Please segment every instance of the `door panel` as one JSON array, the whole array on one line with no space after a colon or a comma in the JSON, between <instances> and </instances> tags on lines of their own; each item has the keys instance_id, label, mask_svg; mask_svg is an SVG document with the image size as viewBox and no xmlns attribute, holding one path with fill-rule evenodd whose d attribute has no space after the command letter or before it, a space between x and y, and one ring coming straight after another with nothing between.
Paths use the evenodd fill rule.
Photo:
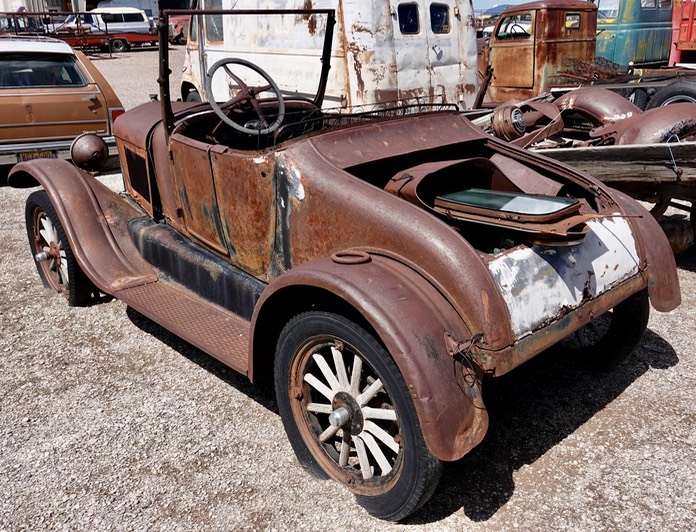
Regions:
<instances>
[{"instance_id":1,"label":"door panel","mask_svg":"<svg viewBox=\"0 0 696 532\"><path fill-rule=\"evenodd\" d=\"M225 241L221 223L217 197L212 175L210 161L210 150L213 146L205 143L173 135L170 140L173 160L171 167L174 175L183 213L183 224L187 232L200 243L219 254L225 256L229 254Z\"/></svg>"},{"instance_id":2,"label":"door panel","mask_svg":"<svg viewBox=\"0 0 696 532\"><path fill-rule=\"evenodd\" d=\"M494 77L491 86L498 87L532 88L534 84L534 69L535 65L534 42L534 21L533 12L518 13L504 18L496 28L490 43L490 62L494 70Z\"/></svg>"}]
</instances>

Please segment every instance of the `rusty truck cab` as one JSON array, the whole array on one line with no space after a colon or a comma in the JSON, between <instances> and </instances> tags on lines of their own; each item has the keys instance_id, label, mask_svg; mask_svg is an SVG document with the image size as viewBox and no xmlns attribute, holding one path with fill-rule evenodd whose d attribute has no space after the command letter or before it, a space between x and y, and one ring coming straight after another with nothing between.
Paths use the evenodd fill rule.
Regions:
<instances>
[{"instance_id":1,"label":"rusty truck cab","mask_svg":"<svg viewBox=\"0 0 696 532\"><path fill-rule=\"evenodd\" d=\"M596 6L591 2L575 0L533 2L512 7L502 13L487 44L488 61L492 70L492 76L487 95L487 101L498 103L513 99L523 100L547 91L561 70L568 70L568 66L578 62L590 63L594 58L596 37Z\"/></svg>"}]
</instances>

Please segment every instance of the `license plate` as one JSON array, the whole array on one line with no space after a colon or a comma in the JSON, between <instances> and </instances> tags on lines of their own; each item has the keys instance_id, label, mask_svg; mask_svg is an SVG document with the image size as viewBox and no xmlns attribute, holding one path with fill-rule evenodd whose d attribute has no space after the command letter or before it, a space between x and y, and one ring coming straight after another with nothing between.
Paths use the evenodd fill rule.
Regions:
<instances>
[{"instance_id":1,"label":"license plate","mask_svg":"<svg viewBox=\"0 0 696 532\"><path fill-rule=\"evenodd\" d=\"M17 154L17 158L18 162L22 162L40 158L57 158L57 152L54 150L35 150L37 151L20 152Z\"/></svg>"}]
</instances>

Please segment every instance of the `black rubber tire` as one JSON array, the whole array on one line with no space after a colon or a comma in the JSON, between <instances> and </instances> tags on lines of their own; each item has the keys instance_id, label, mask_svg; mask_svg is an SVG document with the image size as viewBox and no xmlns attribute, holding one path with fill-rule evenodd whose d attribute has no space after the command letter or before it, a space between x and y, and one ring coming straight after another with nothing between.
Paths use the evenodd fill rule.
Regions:
<instances>
[{"instance_id":1,"label":"black rubber tire","mask_svg":"<svg viewBox=\"0 0 696 532\"><path fill-rule=\"evenodd\" d=\"M191 90L186 96L186 102L202 102L199 92L196 90Z\"/></svg>"},{"instance_id":2,"label":"black rubber tire","mask_svg":"<svg viewBox=\"0 0 696 532\"><path fill-rule=\"evenodd\" d=\"M624 362L631 354L640 342L647 327L650 310L647 290L643 290L629 297L610 311L598 317L592 322L561 342L558 347L562 350L599 369L610 370Z\"/></svg>"},{"instance_id":3,"label":"black rubber tire","mask_svg":"<svg viewBox=\"0 0 696 532\"><path fill-rule=\"evenodd\" d=\"M30 247L33 256L51 247L60 250L60 260L35 261L38 272L44 286L62 294L67 299L69 306L80 306L89 302L97 291L95 286L86 276L75 259L61 223L45 190L39 190L30 194L26 201L25 218ZM57 240L47 240L45 236L46 232L44 226L44 235L41 234L42 220L52 226ZM65 260L65 268L60 267L61 262ZM63 272L67 273L67 281L64 277Z\"/></svg>"},{"instance_id":4,"label":"black rubber tire","mask_svg":"<svg viewBox=\"0 0 696 532\"><path fill-rule=\"evenodd\" d=\"M307 312L296 316L287 323L278 340L275 363L275 384L278 407L288 438L299 461L312 474L324 478L329 477L339 482L356 495L357 502L375 517L393 521L402 520L423 505L432 496L441 475L442 463L430 453L425 444L411 395L394 361L379 342L363 328L342 316L326 312ZM392 468L385 473L372 462L375 478L363 479L360 461L339 465L340 442L348 430L337 432L322 444L317 435L330 428L328 412L312 413L306 405L323 402L332 409L338 396L334 395L331 403L304 379L309 375L322 375L316 362L317 356L332 366L331 370L340 379L335 359L323 357L324 353L332 353L336 356L331 346L338 346L341 359L349 362L344 368L348 379L352 379L355 355L363 360L362 370L356 373L362 382L370 372L381 381L382 387L378 393L365 407L376 401L380 408L395 411L394 420L380 421L382 429L399 441L398 451L383 453L382 457L390 456ZM358 439L365 447L367 426L362 431L362 426L348 440L352 454L357 448ZM353 415L345 428L360 417ZM376 457L372 451L367 457ZM324 373L322 379L328 383Z\"/></svg>"},{"instance_id":5,"label":"black rubber tire","mask_svg":"<svg viewBox=\"0 0 696 532\"><path fill-rule=\"evenodd\" d=\"M648 103L647 109L655 108L673 103L682 102L696 102L696 82L682 80L667 85L656 91Z\"/></svg>"},{"instance_id":6,"label":"black rubber tire","mask_svg":"<svg viewBox=\"0 0 696 532\"><path fill-rule=\"evenodd\" d=\"M642 110L646 110L649 99L649 97L646 91L642 89L636 89L628 92L627 99Z\"/></svg>"},{"instance_id":7,"label":"black rubber tire","mask_svg":"<svg viewBox=\"0 0 696 532\"><path fill-rule=\"evenodd\" d=\"M128 48L128 42L122 39L115 39L110 42L112 52L116 53L120 53L125 52Z\"/></svg>"}]
</instances>

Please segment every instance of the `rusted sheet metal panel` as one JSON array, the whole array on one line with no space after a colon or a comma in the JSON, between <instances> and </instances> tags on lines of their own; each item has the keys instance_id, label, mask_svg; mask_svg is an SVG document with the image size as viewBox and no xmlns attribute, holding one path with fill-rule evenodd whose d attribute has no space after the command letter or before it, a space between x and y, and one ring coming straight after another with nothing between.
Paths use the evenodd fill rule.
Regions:
<instances>
[{"instance_id":1,"label":"rusted sheet metal panel","mask_svg":"<svg viewBox=\"0 0 696 532\"><path fill-rule=\"evenodd\" d=\"M194 238L200 241L219 254L228 256L228 250L225 241L210 163L210 156L209 151L212 145L175 135L170 138L172 154L174 158L172 167L184 219L183 223L188 233Z\"/></svg>"},{"instance_id":2,"label":"rusted sheet metal panel","mask_svg":"<svg viewBox=\"0 0 696 532\"><path fill-rule=\"evenodd\" d=\"M311 146L306 144L294 146L278 156L278 166L291 167L290 160L298 162L295 171L286 173L299 181L286 185L288 192L281 194L276 243L278 267L282 271L319 257L330 255L338 250L357 246L367 250L389 250L394 256L407 257L410 264L451 300L466 323L468 329L474 331L487 330L487 341L494 345L507 345L512 342L512 334L508 322L506 305L491 278L488 268L476 250L464 239L445 224L430 215L425 215L421 209L350 175L335 172L335 167L323 159L317 158ZM292 192L299 190L298 184L302 184L302 196ZM342 209L340 205L350 205L351 209ZM472 298L471 287L476 287L475 294Z\"/></svg>"},{"instance_id":3,"label":"rusted sheet metal panel","mask_svg":"<svg viewBox=\"0 0 696 532\"><path fill-rule=\"evenodd\" d=\"M561 111L569 110L581 110L583 116L591 120L596 127L611 122L617 122L641 114L641 109L625 98L617 93L600 88L591 86L577 89L563 95L553 102Z\"/></svg>"},{"instance_id":4,"label":"rusted sheet metal panel","mask_svg":"<svg viewBox=\"0 0 696 532\"><path fill-rule=\"evenodd\" d=\"M275 223L274 171L275 157L272 153L252 158L232 151L228 153L222 148L211 153L211 166L223 227L229 243L231 262L245 271L264 281L268 281Z\"/></svg>"},{"instance_id":5,"label":"rusted sheet metal panel","mask_svg":"<svg viewBox=\"0 0 696 532\"><path fill-rule=\"evenodd\" d=\"M337 9L337 20L325 103L325 107L351 106L410 99L431 102L457 103L469 108L473 103L477 86L477 70L474 20L471 3L460 0L444 0L437 5L447 6L449 17L447 31L433 32L429 14L431 5L423 0L408 3L419 12L421 27L417 34L401 34L398 15L399 3L380 0L361 1L355 0L306 0L302 7L306 9ZM291 25L284 17L264 18L262 22L254 17L225 17L224 41L205 43L206 69L221 58L233 56L249 60L275 75L275 80L287 94L313 95L318 84L319 62L325 29L325 19L313 16L309 18L298 16ZM203 95L201 67L198 62L196 49L190 48L184 77L198 87ZM218 102L230 98L229 86L221 79L213 79L213 92ZM240 9L250 9L259 7L259 0L239 0L234 7ZM263 2L263 8L285 8L287 3L283 0Z\"/></svg>"},{"instance_id":6,"label":"rusted sheet metal panel","mask_svg":"<svg viewBox=\"0 0 696 532\"><path fill-rule=\"evenodd\" d=\"M629 277L639 273L639 258L634 237L629 225L623 218L615 217L586 222L590 229L582 242L578 245L557 247L535 246L512 250L492 260L489 265L494 278L508 306L515 335L520 338L543 326L551 316L559 316L598 296Z\"/></svg>"}]
</instances>

